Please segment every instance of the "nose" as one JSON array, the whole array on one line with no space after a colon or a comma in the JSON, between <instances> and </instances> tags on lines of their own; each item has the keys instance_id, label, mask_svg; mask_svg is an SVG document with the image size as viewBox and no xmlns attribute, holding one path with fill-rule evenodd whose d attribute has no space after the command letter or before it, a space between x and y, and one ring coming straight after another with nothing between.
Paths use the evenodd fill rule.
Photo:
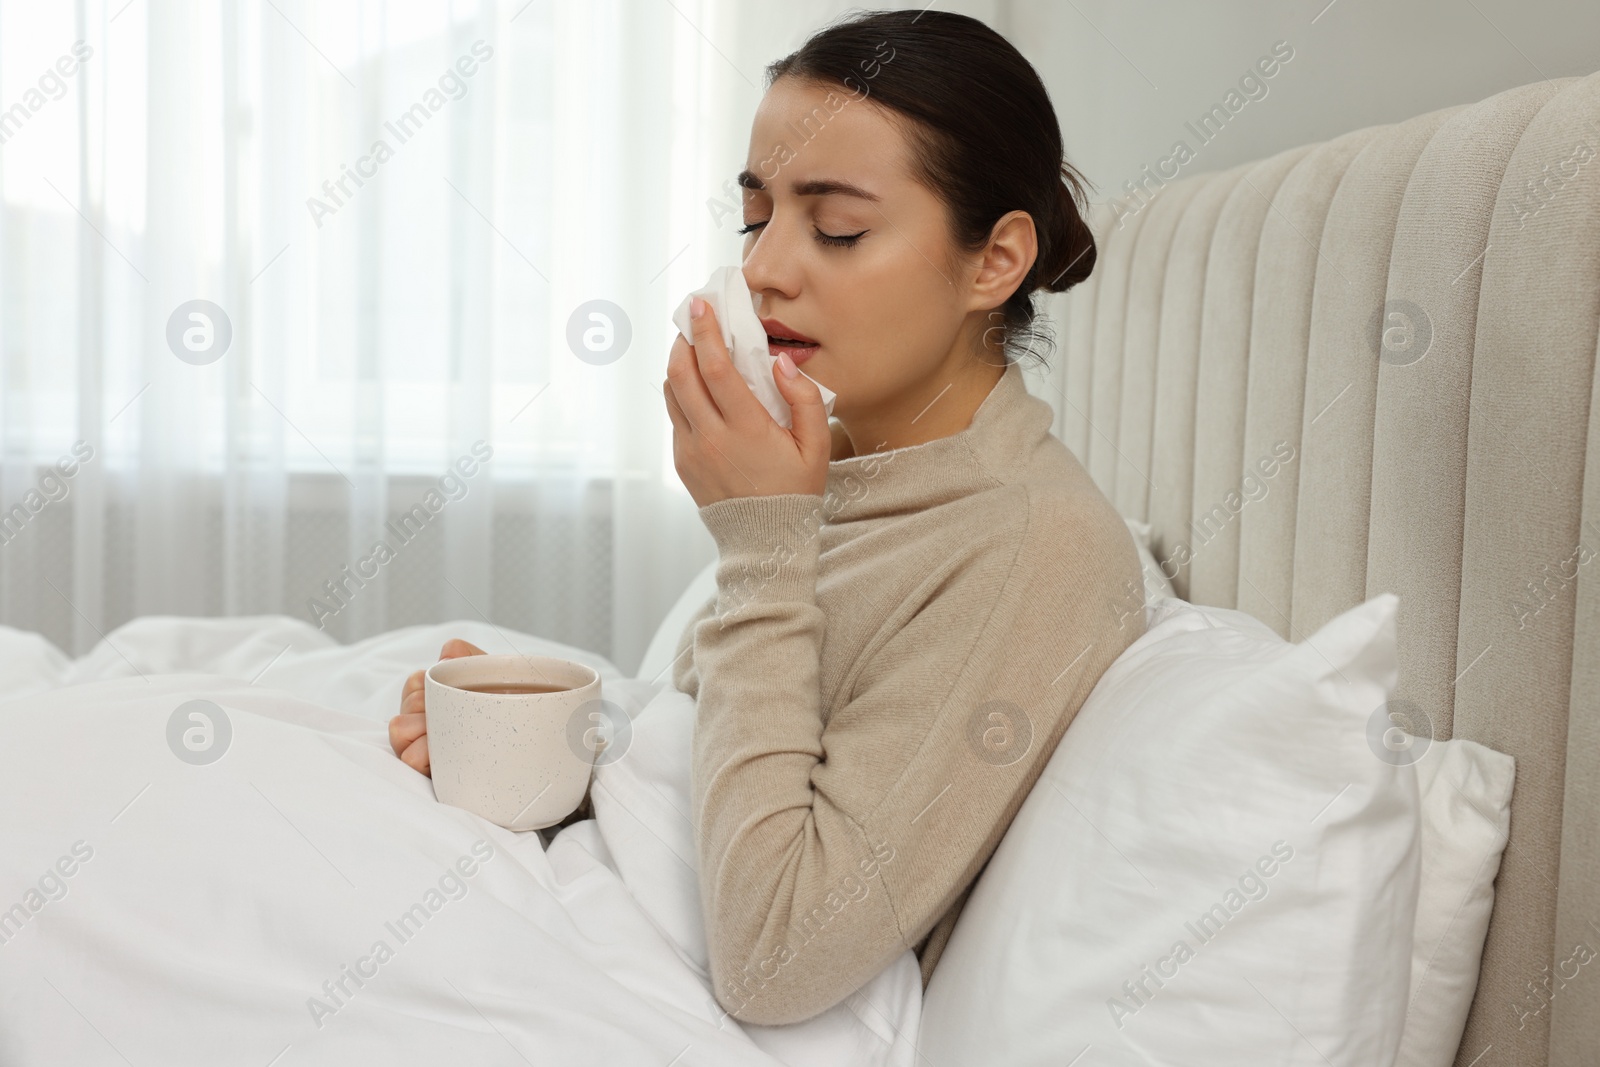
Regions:
<instances>
[{"instance_id":1,"label":"nose","mask_svg":"<svg viewBox=\"0 0 1600 1067\"><path fill-rule=\"evenodd\" d=\"M756 240L743 259L742 270L747 287L754 293L763 295L764 302L774 297L791 299L796 295L799 275L798 257L790 246L789 239L775 212L773 219L755 233Z\"/></svg>"}]
</instances>

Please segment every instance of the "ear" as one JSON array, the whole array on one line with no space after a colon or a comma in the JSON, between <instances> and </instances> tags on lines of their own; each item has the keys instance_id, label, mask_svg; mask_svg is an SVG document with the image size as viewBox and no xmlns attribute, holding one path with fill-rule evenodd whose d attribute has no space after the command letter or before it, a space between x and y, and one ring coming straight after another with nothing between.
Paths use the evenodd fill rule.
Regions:
<instances>
[{"instance_id":1,"label":"ear","mask_svg":"<svg viewBox=\"0 0 1600 1067\"><path fill-rule=\"evenodd\" d=\"M1014 210L1005 215L995 224L988 244L978 257L976 273L973 279L970 310L987 310L999 307L1014 294L1035 262L1038 252L1037 234L1032 217L1026 211Z\"/></svg>"}]
</instances>

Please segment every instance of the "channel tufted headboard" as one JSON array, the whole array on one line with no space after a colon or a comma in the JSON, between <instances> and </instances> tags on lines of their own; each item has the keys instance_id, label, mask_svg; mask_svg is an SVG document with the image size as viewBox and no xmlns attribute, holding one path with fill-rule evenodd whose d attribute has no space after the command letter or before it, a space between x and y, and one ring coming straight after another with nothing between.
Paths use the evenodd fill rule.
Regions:
<instances>
[{"instance_id":1,"label":"channel tufted headboard","mask_svg":"<svg viewBox=\"0 0 1600 1067\"><path fill-rule=\"evenodd\" d=\"M1578 942L1600 951L1600 361L1600 74L1531 84L1391 125L1366 128L1224 171L1186 176L1095 207L1100 260L1090 279L1049 305L1062 343L1048 375L1029 386L1057 407L1056 430L1126 517L1146 521L1178 594L1192 602L1244 609L1295 641L1380 591L1399 594L1400 697L1439 738L1467 737L1516 757L1512 821L1473 1005L1456 1067L1593 1067L1600 1062L1600 958L1579 966Z\"/></svg>"}]
</instances>

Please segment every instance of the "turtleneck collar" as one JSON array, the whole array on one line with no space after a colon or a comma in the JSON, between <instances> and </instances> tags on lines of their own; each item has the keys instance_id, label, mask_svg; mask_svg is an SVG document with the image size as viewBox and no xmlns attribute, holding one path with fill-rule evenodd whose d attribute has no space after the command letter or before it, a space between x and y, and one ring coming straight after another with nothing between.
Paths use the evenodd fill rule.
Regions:
<instances>
[{"instance_id":1,"label":"turtleneck collar","mask_svg":"<svg viewBox=\"0 0 1600 1067\"><path fill-rule=\"evenodd\" d=\"M826 523L838 524L920 511L1000 484L1007 474L1029 458L1053 425L1054 412L1045 401L1027 392L1020 365L1012 360L975 412L969 425L961 431L920 444L829 461L825 500Z\"/></svg>"}]
</instances>

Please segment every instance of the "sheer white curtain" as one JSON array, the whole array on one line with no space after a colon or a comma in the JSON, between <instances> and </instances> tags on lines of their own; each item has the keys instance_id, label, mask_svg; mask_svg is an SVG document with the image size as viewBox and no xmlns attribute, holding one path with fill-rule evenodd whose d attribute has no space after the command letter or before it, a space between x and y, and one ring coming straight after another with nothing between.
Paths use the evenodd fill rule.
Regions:
<instances>
[{"instance_id":1,"label":"sheer white curtain","mask_svg":"<svg viewBox=\"0 0 1600 1067\"><path fill-rule=\"evenodd\" d=\"M736 225L707 208L742 164L766 54L742 59L731 4L711 0L661 2L197 0L0 0L0 624L39 631L76 654L134 616L291 614L346 641L407 624L474 617L596 650L630 671L671 602L715 550L674 470L661 385L680 297L740 253ZM782 31L790 49L810 26Z\"/></svg>"}]
</instances>

